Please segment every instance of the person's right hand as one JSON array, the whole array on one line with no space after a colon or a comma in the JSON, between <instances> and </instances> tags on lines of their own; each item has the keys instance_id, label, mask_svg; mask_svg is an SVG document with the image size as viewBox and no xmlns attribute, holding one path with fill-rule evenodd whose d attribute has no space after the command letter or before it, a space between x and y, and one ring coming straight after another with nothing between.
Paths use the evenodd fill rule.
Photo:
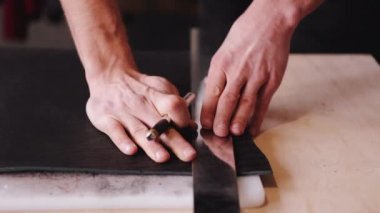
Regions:
<instances>
[{"instance_id":1,"label":"person's right hand","mask_svg":"<svg viewBox=\"0 0 380 213\"><path fill-rule=\"evenodd\" d=\"M148 141L146 138L147 130L161 119L161 115L167 114L179 128L193 125L186 103L179 95L177 90L170 82L163 78L155 76L148 76L140 73L134 70L127 71L116 71L111 74L103 73L89 81L90 93L90 97L87 103L86 109L88 117L95 127L109 136L116 146L124 153L128 155L134 154L137 150L137 146L141 147L151 159L157 162L164 162L168 160L170 156L164 145L171 149L180 160L184 161L190 161L195 158L196 153L193 147L173 128L169 129L167 132L160 136L160 141Z\"/></svg>"},{"instance_id":2,"label":"person's right hand","mask_svg":"<svg viewBox=\"0 0 380 213\"><path fill-rule=\"evenodd\" d=\"M319 4L322 0L287 0L283 1L269 0L255 0L239 18L235 21L222 45L215 54L211 61L205 88L201 117L202 128L212 129L217 136L224 137L231 133L235 135L242 135L246 129L254 136L258 134L273 95L281 83L287 64L292 34L302 18Z\"/></svg>"}]
</instances>

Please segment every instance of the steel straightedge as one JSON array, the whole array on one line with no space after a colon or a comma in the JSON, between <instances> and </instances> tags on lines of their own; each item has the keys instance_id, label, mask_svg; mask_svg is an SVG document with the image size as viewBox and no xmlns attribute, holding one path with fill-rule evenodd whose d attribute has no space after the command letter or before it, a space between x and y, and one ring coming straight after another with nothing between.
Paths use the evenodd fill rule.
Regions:
<instances>
[{"instance_id":1,"label":"steel straightedge","mask_svg":"<svg viewBox=\"0 0 380 213\"><path fill-rule=\"evenodd\" d=\"M236 169L234 157L232 137L222 138L214 135L212 131L205 130L201 130L195 143L195 147L197 151L197 157L193 162L192 166L194 194L194 213L208 213L212 212L225 213L236 213L240 212L239 198L238 195Z\"/></svg>"}]
</instances>

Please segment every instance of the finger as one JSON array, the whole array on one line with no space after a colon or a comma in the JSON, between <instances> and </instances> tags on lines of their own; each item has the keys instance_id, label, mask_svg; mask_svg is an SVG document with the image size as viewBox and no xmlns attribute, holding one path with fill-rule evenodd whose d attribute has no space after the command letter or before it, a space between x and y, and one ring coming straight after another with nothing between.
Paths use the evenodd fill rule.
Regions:
<instances>
[{"instance_id":1,"label":"finger","mask_svg":"<svg viewBox=\"0 0 380 213\"><path fill-rule=\"evenodd\" d=\"M256 105L255 113L252 118L251 120L250 127L251 125L250 130L251 134L255 136L259 133L260 127L264 119L266 113L269 107L269 104L272 97L278 86L274 81L269 81L268 84L264 85L260 90L258 94Z\"/></svg>"},{"instance_id":2,"label":"finger","mask_svg":"<svg viewBox=\"0 0 380 213\"><path fill-rule=\"evenodd\" d=\"M189 126L191 122L191 118L187 103L186 102L183 98L177 95L172 95L164 94L152 90L150 94L152 100L157 110L160 114L167 114L174 123L180 128L181 128Z\"/></svg>"},{"instance_id":3,"label":"finger","mask_svg":"<svg viewBox=\"0 0 380 213\"><path fill-rule=\"evenodd\" d=\"M185 140L175 129L171 128L164 134L160 137L161 141L171 149L179 159L186 162L190 161L194 159L196 155L196 151L195 150L190 144L190 143Z\"/></svg>"},{"instance_id":4,"label":"finger","mask_svg":"<svg viewBox=\"0 0 380 213\"><path fill-rule=\"evenodd\" d=\"M147 94L149 98L153 102L154 106L160 115L167 114L176 125L181 128L189 126L191 118L188 108L188 105L184 99L180 97L178 91L175 86L170 83L167 79L161 77L155 76L143 76L143 80L145 84L149 85L144 90L144 94Z\"/></svg>"},{"instance_id":5,"label":"finger","mask_svg":"<svg viewBox=\"0 0 380 213\"><path fill-rule=\"evenodd\" d=\"M154 142L150 142L146 140L146 133L148 130L148 128L140 122L140 125L135 121L133 121L137 118L129 119L131 118L127 119L133 122L136 122L133 127L129 127L130 134L134 136L136 141L142 148L151 158L157 162L162 162L166 161L169 157L169 155L162 145L158 143ZM184 161L189 161L195 158L196 152L192 147L177 131L173 129L169 129L168 131L161 136L162 142L172 149L178 158ZM163 158L163 157L159 155L167 155L161 152L166 151L168 157ZM152 155L156 152L155 156ZM130 117L127 114L126 117Z\"/></svg>"},{"instance_id":6,"label":"finger","mask_svg":"<svg viewBox=\"0 0 380 213\"><path fill-rule=\"evenodd\" d=\"M245 83L244 80L240 79L242 80L235 80L227 81L227 84L219 100L213 125L213 129L215 134L222 137L227 136L229 132L230 121L233 114L235 110L240 97L241 88L242 88Z\"/></svg>"},{"instance_id":7,"label":"finger","mask_svg":"<svg viewBox=\"0 0 380 213\"><path fill-rule=\"evenodd\" d=\"M163 94L159 92L155 92L152 89L150 95L154 103L156 102L155 106L160 113L168 114L170 118L177 126L181 127L185 127L194 125L194 121L191 120L190 114L187 107L187 104L184 99L180 97L175 95L171 95ZM170 129L160 136L161 141L171 149L180 160L185 161L190 161L195 158L196 153L193 147L174 129ZM155 114L157 121L162 118ZM152 126L156 123L150 124L148 123L149 126Z\"/></svg>"},{"instance_id":8,"label":"finger","mask_svg":"<svg viewBox=\"0 0 380 213\"><path fill-rule=\"evenodd\" d=\"M124 128L121 123L113 119L108 119L104 121L105 123L101 126L105 127L99 130L101 131L108 135L113 142L124 154L131 155L135 154L138 148L137 147L127 134Z\"/></svg>"},{"instance_id":9,"label":"finger","mask_svg":"<svg viewBox=\"0 0 380 213\"><path fill-rule=\"evenodd\" d=\"M135 95L131 96L130 103L131 103L129 107L133 115L150 127L154 126L165 114L169 116L172 122L174 122L177 126L181 128L189 126L191 122L191 118L190 113L188 109L186 101L181 97L177 95L167 94L158 91L153 88L149 87L143 87L143 95L133 94ZM124 112L119 112L122 114Z\"/></svg>"},{"instance_id":10,"label":"finger","mask_svg":"<svg viewBox=\"0 0 380 213\"><path fill-rule=\"evenodd\" d=\"M134 140L145 152L150 158L156 162L163 162L167 161L170 157L170 155L169 154L161 144L154 141L148 141L146 138L146 134L148 130L147 125L146 127L143 123L133 116L129 115L130 114L125 113L121 120L122 120L123 124L127 129L129 133Z\"/></svg>"},{"instance_id":11,"label":"finger","mask_svg":"<svg viewBox=\"0 0 380 213\"><path fill-rule=\"evenodd\" d=\"M212 129L213 127L215 115L220 95L221 95L225 86L226 82L226 78L225 73L220 70L216 70L212 65L210 68L209 75L207 78L206 85L204 93L203 102L200 118L202 127L208 129Z\"/></svg>"},{"instance_id":12,"label":"finger","mask_svg":"<svg viewBox=\"0 0 380 213\"><path fill-rule=\"evenodd\" d=\"M145 89L145 95L141 95L135 94L131 97L129 101L130 103L127 109L118 111L118 116L119 116L123 117L132 115L145 124L149 127L153 126L161 119L162 115L158 112L156 107L153 102L154 102L154 95L150 95L153 93L156 94L155 90L153 88L147 87ZM127 115L126 111L130 112Z\"/></svg>"},{"instance_id":13,"label":"finger","mask_svg":"<svg viewBox=\"0 0 380 213\"><path fill-rule=\"evenodd\" d=\"M238 106L234 115L231 122L230 129L231 132L236 135L242 135L249 121L252 117L254 113L255 109L258 92L261 86L262 86L262 82L260 82L253 80L254 78L251 78L252 80L249 80L246 85L242 93Z\"/></svg>"}]
</instances>

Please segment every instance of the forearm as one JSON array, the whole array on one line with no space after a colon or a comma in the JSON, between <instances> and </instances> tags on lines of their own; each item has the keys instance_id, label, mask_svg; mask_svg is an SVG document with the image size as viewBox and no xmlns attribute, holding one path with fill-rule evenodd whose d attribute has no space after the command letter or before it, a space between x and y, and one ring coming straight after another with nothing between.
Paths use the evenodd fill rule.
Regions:
<instances>
[{"instance_id":1,"label":"forearm","mask_svg":"<svg viewBox=\"0 0 380 213\"><path fill-rule=\"evenodd\" d=\"M116 68L122 67L126 73L129 70L135 70L135 64L127 39L126 33L121 18L120 13L115 0L61 0L62 5L79 55L86 72L86 78L89 83L100 74L104 74L104 72L110 72Z\"/></svg>"},{"instance_id":2,"label":"forearm","mask_svg":"<svg viewBox=\"0 0 380 213\"><path fill-rule=\"evenodd\" d=\"M261 28L270 27L277 31L282 31L283 33L291 35L294 30L298 25L301 20L319 6L324 0L254 0L247 10L245 12L239 19L243 22L252 22L254 18L256 22L260 24ZM255 28L251 30L257 30L257 26L251 26Z\"/></svg>"}]
</instances>

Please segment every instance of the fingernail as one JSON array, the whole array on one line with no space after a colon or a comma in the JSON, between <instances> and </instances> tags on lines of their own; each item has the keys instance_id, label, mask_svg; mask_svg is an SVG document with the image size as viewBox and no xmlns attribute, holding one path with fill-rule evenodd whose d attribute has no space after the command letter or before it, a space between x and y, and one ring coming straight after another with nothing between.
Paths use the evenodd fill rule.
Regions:
<instances>
[{"instance_id":1,"label":"fingernail","mask_svg":"<svg viewBox=\"0 0 380 213\"><path fill-rule=\"evenodd\" d=\"M231 128L234 133L237 134L241 134L242 132L242 126L238 123L234 123Z\"/></svg>"},{"instance_id":2,"label":"fingernail","mask_svg":"<svg viewBox=\"0 0 380 213\"><path fill-rule=\"evenodd\" d=\"M155 155L156 159L156 161L161 162L162 162L168 159L168 154L165 152L161 151L157 151Z\"/></svg>"},{"instance_id":3,"label":"fingernail","mask_svg":"<svg viewBox=\"0 0 380 213\"><path fill-rule=\"evenodd\" d=\"M222 124L220 124L216 126L215 132L217 135L222 136L222 137L227 135L226 131L227 132L228 132L227 129L226 125Z\"/></svg>"},{"instance_id":4,"label":"fingernail","mask_svg":"<svg viewBox=\"0 0 380 213\"><path fill-rule=\"evenodd\" d=\"M127 143L125 143L121 145L121 147L122 151L128 154L133 154L137 148L136 145Z\"/></svg>"},{"instance_id":5,"label":"fingernail","mask_svg":"<svg viewBox=\"0 0 380 213\"><path fill-rule=\"evenodd\" d=\"M183 155L185 159L192 160L194 157L196 153L193 149L188 149L190 148L186 149L183 151Z\"/></svg>"}]
</instances>

